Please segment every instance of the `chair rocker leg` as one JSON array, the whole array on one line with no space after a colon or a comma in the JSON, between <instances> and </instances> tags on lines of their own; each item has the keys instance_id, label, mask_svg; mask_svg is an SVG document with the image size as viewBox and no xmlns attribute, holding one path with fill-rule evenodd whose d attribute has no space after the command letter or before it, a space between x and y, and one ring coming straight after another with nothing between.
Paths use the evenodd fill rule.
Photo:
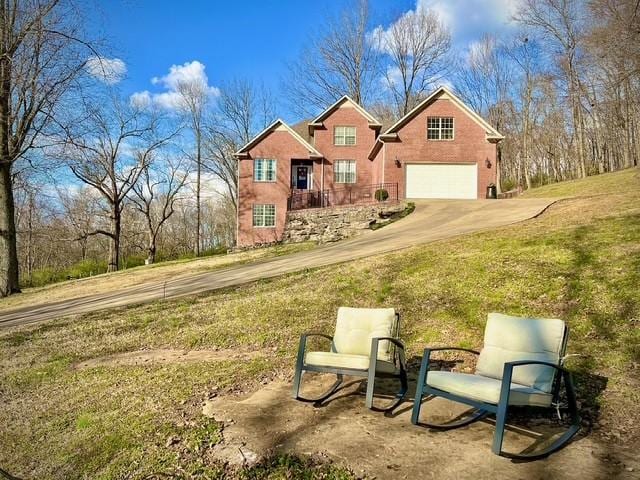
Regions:
<instances>
[{"instance_id":1,"label":"chair rocker leg","mask_svg":"<svg viewBox=\"0 0 640 480\"><path fill-rule=\"evenodd\" d=\"M420 422L416 424L430 428L436 430L441 430L443 431L455 429L468 425L482 419L491 413L489 411L481 409L476 409L471 416L457 421L444 423L445 424L436 424L429 422Z\"/></svg>"},{"instance_id":2,"label":"chair rocker leg","mask_svg":"<svg viewBox=\"0 0 640 480\"><path fill-rule=\"evenodd\" d=\"M567 372L564 376L565 387L567 395L569 414L571 418L571 424L566 432L545 449L528 454L519 454L502 451L502 446L506 419L507 407L499 408L496 417L496 430L494 435L493 452L498 455L515 460L529 461L546 457L564 447L580 430L580 417L577 410L577 404L574 387L570 376Z\"/></svg>"},{"instance_id":3,"label":"chair rocker leg","mask_svg":"<svg viewBox=\"0 0 640 480\"><path fill-rule=\"evenodd\" d=\"M343 374L336 374L336 380L332 386L324 393L320 396L316 398L310 398L302 397L299 393L299 387L301 382L301 378L297 381L294 398L300 401L310 403L321 403L334 394L343 383ZM305 372L300 372L301 376Z\"/></svg>"},{"instance_id":4,"label":"chair rocker leg","mask_svg":"<svg viewBox=\"0 0 640 480\"><path fill-rule=\"evenodd\" d=\"M392 404L386 407L377 407L373 405L373 388L371 394L370 403L367 403L367 407L374 411L379 412L391 412L400 405L403 401L405 397L408 390L408 382L406 370L402 369L399 376L400 381L401 385L400 389L396 395L395 394L395 399ZM366 398L369 400L369 397Z\"/></svg>"},{"instance_id":5,"label":"chair rocker leg","mask_svg":"<svg viewBox=\"0 0 640 480\"><path fill-rule=\"evenodd\" d=\"M548 456L564 447L580 430L580 425L571 425L567 431L548 447L541 451L529 454L519 454L507 452L500 450L497 454L501 456L515 460L521 460L525 461L541 459Z\"/></svg>"}]
</instances>

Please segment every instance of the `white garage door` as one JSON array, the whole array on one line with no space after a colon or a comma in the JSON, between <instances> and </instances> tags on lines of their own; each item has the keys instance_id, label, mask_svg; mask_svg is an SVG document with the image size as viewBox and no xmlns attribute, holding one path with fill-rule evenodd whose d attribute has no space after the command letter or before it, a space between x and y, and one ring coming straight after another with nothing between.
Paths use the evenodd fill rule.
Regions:
<instances>
[{"instance_id":1,"label":"white garage door","mask_svg":"<svg viewBox=\"0 0 640 480\"><path fill-rule=\"evenodd\" d=\"M477 164L406 164L406 198L412 198L473 199L477 199Z\"/></svg>"}]
</instances>

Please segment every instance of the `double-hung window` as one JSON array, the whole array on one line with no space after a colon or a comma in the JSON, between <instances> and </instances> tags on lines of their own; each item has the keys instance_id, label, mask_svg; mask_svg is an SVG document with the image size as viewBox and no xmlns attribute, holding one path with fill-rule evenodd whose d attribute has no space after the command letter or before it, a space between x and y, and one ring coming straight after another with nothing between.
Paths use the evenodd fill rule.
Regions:
<instances>
[{"instance_id":1,"label":"double-hung window","mask_svg":"<svg viewBox=\"0 0 640 480\"><path fill-rule=\"evenodd\" d=\"M356 183L356 164L355 160L336 160L334 164L334 175L335 183Z\"/></svg>"},{"instance_id":2,"label":"double-hung window","mask_svg":"<svg viewBox=\"0 0 640 480\"><path fill-rule=\"evenodd\" d=\"M259 158L254 160L254 181L259 182L276 182L276 167L277 163L275 159L267 159Z\"/></svg>"},{"instance_id":3,"label":"double-hung window","mask_svg":"<svg viewBox=\"0 0 640 480\"><path fill-rule=\"evenodd\" d=\"M427 122L427 138L430 140L452 140L454 137L454 121L452 117L428 117Z\"/></svg>"},{"instance_id":4,"label":"double-hung window","mask_svg":"<svg viewBox=\"0 0 640 480\"><path fill-rule=\"evenodd\" d=\"M275 227L275 204L254 204L253 207L253 227Z\"/></svg>"},{"instance_id":5,"label":"double-hung window","mask_svg":"<svg viewBox=\"0 0 640 480\"><path fill-rule=\"evenodd\" d=\"M334 145L343 146L351 146L356 144L356 126L334 126Z\"/></svg>"}]
</instances>

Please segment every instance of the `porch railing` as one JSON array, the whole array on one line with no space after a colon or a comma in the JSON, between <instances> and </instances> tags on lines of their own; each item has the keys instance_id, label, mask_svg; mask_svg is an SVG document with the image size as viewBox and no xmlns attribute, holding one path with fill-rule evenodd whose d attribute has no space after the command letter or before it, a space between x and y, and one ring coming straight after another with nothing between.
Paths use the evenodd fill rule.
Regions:
<instances>
[{"instance_id":1,"label":"porch railing","mask_svg":"<svg viewBox=\"0 0 640 480\"><path fill-rule=\"evenodd\" d=\"M292 193L288 200L288 210L297 210L313 208L321 208L344 205L376 203L394 201L398 200L398 183L382 183L363 186L344 187L328 190L317 190Z\"/></svg>"}]
</instances>

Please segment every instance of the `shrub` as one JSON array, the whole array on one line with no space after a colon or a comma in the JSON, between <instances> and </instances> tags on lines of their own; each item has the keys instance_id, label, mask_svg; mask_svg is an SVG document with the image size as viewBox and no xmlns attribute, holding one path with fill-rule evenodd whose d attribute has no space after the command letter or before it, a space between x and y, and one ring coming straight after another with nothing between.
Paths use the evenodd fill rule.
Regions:
<instances>
[{"instance_id":1,"label":"shrub","mask_svg":"<svg viewBox=\"0 0 640 480\"><path fill-rule=\"evenodd\" d=\"M378 201L385 201L389 198L389 194L387 190L385 189L377 189L375 193L375 199Z\"/></svg>"}]
</instances>

